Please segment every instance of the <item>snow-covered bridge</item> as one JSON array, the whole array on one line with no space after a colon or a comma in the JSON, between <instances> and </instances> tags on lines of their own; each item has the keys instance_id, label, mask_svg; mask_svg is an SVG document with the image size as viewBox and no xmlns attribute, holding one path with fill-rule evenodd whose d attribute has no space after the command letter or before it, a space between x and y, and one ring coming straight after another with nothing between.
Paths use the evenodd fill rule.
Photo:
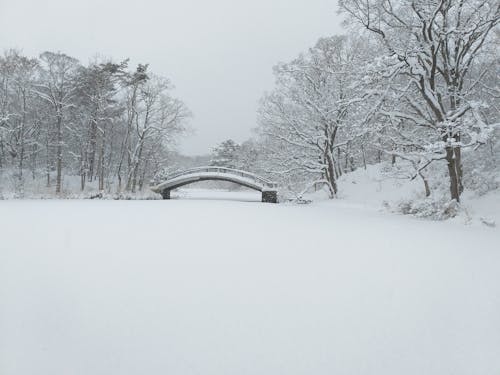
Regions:
<instances>
[{"instance_id":1,"label":"snow-covered bridge","mask_svg":"<svg viewBox=\"0 0 500 375\"><path fill-rule=\"evenodd\" d=\"M240 170L222 167L210 166L204 166L185 170L167 175L151 187L152 191L161 194L164 199L170 199L170 191L185 185L200 181L213 180L228 181L262 192L262 202L277 203L277 184L252 173Z\"/></svg>"}]
</instances>

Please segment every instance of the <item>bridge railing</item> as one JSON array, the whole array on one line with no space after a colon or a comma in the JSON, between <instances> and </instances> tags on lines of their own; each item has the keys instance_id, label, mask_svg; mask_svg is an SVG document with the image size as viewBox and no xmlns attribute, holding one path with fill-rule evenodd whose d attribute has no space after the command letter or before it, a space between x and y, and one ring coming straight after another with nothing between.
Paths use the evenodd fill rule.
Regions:
<instances>
[{"instance_id":1,"label":"bridge railing","mask_svg":"<svg viewBox=\"0 0 500 375\"><path fill-rule=\"evenodd\" d=\"M240 176L247 179L251 180L268 188L277 188L277 184L265 178L259 176L252 173L236 169L224 167L212 166L204 166L200 167L193 168L171 173L161 177L163 181L170 180L187 175L191 175L197 173L217 173Z\"/></svg>"}]
</instances>

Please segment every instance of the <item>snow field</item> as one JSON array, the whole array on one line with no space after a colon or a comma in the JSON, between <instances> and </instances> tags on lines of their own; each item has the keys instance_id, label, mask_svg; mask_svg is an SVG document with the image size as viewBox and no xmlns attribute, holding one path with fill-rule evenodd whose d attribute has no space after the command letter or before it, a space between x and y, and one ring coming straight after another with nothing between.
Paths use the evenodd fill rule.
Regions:
<instances>
[{"instance_id":1,"label":"snow field","mask_svg":"<svg viewBox=\"0 0 500 375\"><path fill-rule=\"evenodd\" d=\"M459 225L447 222L432 222L388 214L345 202L321 202L308 205L278 205L249 202L180 199L168 201L0 201L0 371L1 375L134 374L272 374L497 375L500 367L500 234L494 229ZM253 200L252 193L239 192L227 196L240 199L243 193ZM198 190L197 198L208 197Z\"/></svg>"}]
</instances>

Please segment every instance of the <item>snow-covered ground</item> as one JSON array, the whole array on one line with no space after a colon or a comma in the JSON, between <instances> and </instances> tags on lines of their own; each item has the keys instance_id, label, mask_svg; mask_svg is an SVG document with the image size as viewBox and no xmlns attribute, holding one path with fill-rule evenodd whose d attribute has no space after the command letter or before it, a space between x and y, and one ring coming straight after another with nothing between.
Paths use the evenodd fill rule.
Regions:
<instances>
[{"instance_id":1,"label":"snow-covered ground","mask_svg":"<svg viewBox=\"0 0 500 375\"><path fill-rule=\"evenodd\" d=\"M247 374L368 375L498 375L500 364L500 232L497 228L428 221L381 211L374 207L343 200L305 205L259 203L260 194L241 192L215 195L246 201L202 199L216 196L199 190L190 198L165 201L0 201L0 375L119 375L135 374L222 375ZM189 198L189 191L178 192L184 198Z\"/></svg>"},{"instance_id":2,"label":"snow-covered ground","mask_svg":"<svg viewBox=\"0 0 500 375\"><path fill-rule=\"evenodd\" d=\"M411 181L406 178L391 177L392 172L389 164L370 165L367 170L360 168L353 172L343 175L339 181L339 198L329 204L350 205L368 209L374 209L389 212L401 212L400 205L404 202L412 202L421 210L413 215L421 216L434 221L438 215L430 216L432 209L439 211L449 199L448 180L444 180L440 189L435 189L429 198L424 198L424 190L423 183L418 179ZM482 195L466 189L462 196L461 206L456 217L449 220L459 225L476 226L500 226L500 190L497 189ZM308 196L316 201L325 199L325 194L321 192Z\"/></svg>"},{"instance_id":3,"label":"snow-covered ground","mask_svg":"<svg viewBox=\"0 0 500 375\"><path fill-rule=\"evenodd\" d=\"M219 189L191 188L187 188L183 189L177 189L172 191L171 198L175 200L207 200L226 201L249 202L261 202L261 192L248 189L243 189L235 191L230 191Z\"/></svg>"}]
</instances>

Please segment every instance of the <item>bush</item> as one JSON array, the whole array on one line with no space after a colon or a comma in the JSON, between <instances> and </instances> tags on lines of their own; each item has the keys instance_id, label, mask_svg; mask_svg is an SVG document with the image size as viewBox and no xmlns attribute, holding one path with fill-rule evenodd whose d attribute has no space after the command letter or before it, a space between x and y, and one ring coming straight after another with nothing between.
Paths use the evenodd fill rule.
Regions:
<instances>
[{"instance_id":1,"label":"bush","mask_svg":"<svg viewBox=\"0 0 500 375\"><path fill-rule=\"evenodd\" d=\"M413 215L417 217L433 219L434 220L444 220L455 217L460 211L460 204L454 200L449 201L449 198L442 197L438 198L430 196L432 197L409 199L405 199L397 202L393 211L408 215Z\"/></svg>"}]
</instances>

